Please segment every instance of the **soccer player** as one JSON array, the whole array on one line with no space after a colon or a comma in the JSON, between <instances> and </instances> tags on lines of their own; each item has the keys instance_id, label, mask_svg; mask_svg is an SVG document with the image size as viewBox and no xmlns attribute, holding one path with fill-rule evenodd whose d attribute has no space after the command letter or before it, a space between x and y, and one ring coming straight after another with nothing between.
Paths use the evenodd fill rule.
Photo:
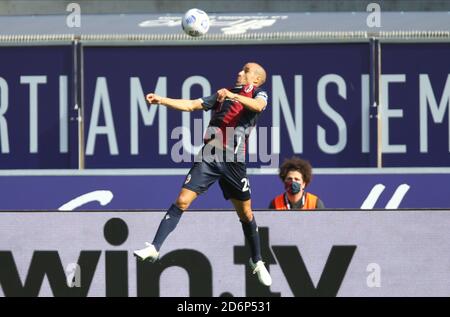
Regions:
<instances>
[{"instance_id":1,"label":"soccer player","mask_svg":"<svg viewBox=\"0 0 450 317\"><path fill-rule=\"evenodd\" d=\"M242 225L243 232L249 243L251 251L250 266L262 284L268 286L272 285L272 279L262 260L258 229L251 206L250 187L246 173L245 158L245 145L251 128L254 127L260 114L266 108L268 96L260 87L266 81L266 73L262 66L256 63L247 63L238 74L234 88L228 89L220 89L213 95L195 100L175 99L167 98L151 93L145 97L150 104L159 104L179 111L210 110L214 111L205 135L205 145L200 153L201 159L197 159L187 176L175 203L171 205L161 222L152 243L147 243L145 248L134 251L134 255L143 260L156 261L159 255L159 251L165 239L175 228L183 213L197 197L208 189L217 179L225 198L231 200Z\"/></svg>"},{"instance_id":2,"label":"soccer player","mask_svg":"<svg viewBox=\"0 0 450 317\"><path fill-rule=\"evenodd\" d=\"M311 182L312 176L312 165L307 161L294 156L290 159L286 159L280 167L279 176L284 185L285 192L275 197L271 202L268 209L285 210L302 210L307 209L311 210L316 209L321 209L325 208L324 204L318 196L305 191L307 185Z\"/></svg>"}]
</instances>

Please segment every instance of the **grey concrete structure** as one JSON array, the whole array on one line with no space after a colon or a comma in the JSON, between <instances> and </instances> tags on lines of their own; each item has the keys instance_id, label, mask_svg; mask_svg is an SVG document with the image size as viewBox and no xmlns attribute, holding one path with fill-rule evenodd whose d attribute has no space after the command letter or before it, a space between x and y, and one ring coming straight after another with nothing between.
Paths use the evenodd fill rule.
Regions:
<instances>
[{"instance_id":1,"label":"grey concrete structure","mask_svg":"<svg viewBox=\"0 0 450 317\"><path fill-rule=\"evenodd\" d=\"M148 0L0 0L0 15L22 15L45 14L64 14L69 3L79 3L82 13L93 14L118 13L178 13L183 12L190 8L197 7L212 13L241 12L307 12L330 11L365 11L368 4L373 2L380 4L382 10L389 11L450 11L450 0L444 0L371 0L265 0Z\"/></svg>"}]
</instances>

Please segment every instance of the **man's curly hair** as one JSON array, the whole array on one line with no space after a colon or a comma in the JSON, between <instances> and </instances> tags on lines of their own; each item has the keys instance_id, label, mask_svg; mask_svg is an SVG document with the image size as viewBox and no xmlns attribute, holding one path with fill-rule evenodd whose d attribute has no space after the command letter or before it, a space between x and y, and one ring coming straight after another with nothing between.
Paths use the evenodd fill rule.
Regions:
<instances>
[{"instance_id":1,"label":"man's curly hair","mask_svg":"<svg viewBox=\"0 0 450 317\"><path fill-rule=\"evenodd\" d=\"M300 172L306 185L306 186L311 182L312 176L312 167L309 161L298 158L300 157L293 156L292 158L286 159L280 167L279 174L279 176L283 183L289 171L296 171Z\"/></svg>"}]
</instances>

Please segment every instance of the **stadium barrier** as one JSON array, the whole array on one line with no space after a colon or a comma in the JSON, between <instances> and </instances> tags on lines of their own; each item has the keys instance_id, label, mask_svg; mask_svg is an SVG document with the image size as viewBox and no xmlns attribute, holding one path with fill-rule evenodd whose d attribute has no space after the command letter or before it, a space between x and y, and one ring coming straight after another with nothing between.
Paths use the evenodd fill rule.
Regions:
<instances>
[{"instance_id":1,"label":"stadium barrier","mask_svg":"<svg viewBox=\"0 0 450 317\"><path fill-rule=\"evenodd\" d=\"M7 296L210 296L448 296L450 292L449 274L450 260L449 231L450 219L447 211L392 211L361 211L302 213L283 213L261 211L256 214L261 236L263 257L271 272L274 282L270 289L262 287L252 274L248 265L249 251L236 215L226 212L189 212L184 215L178 227L167 240L161 252L160 261L154 264L138 262L132 255L132 250L143 246L157 228L163 213L149 213L144 211L122 212L1 212L0 294Z\"/></svg>"},{"instance_id":2,"label":"stadium barrier","mask_svg":"<svg viewBox=\"0 0 450 317\"><path fill-rule=\"evenodd\" d=\"M210 34L201 39L190 39L172 30L172 34L102 34L0 35L0 91L0 168L6 169L174 168L188 168L201 144L203 127L211 116L208 112L203 115L168 111L164 108L148 107L144 98L145 92L154 91L160 94L186 98L195 98L210 94L235 78L243 59L254 59L265 65L270 75L266 84L270 103L249 140L249 152L255 160L251 162L250 167L276 167L279 161L296 153L310 160L316 168L419 167L448 167L450 122L446 118L450 87L448 75L450 48L448 31L316 32L283 32L238 34L234 35ZM215 71L218 59L240 66ZM278 161L270 154L279 155Z\"/></svg>"},{"instance_id":3,"label":"stadium barrier","mask_svg":"<svg viewBox=\"0 0 450 317\"><path fill-rule=\"evenodd\" d=\"M127 210L139 209L166 210L174 201L189 170L182 169L169 171L141 170L111 170L59 171L22 171L8 172L9 176L3 176L0 171L0 187L1 197L0 210ZM338 209L364 209L385 208L389 209L406 208L448 208L450 201L448 193L448 172L442 169L430 169L426 174L419 168L417 173L411 173L411 169L384 169L369 169L362 173L352 169L344 170L335 169L333 173L319 169L315 173L313 181L306 190L319 196L327 208ZM258 173L260 170L250 170L249 180L252 193L252 207L258 209L268 208L270 201L285 189L276 173L266 175ZM232 208L231 202L225 200L218 184L214 184L209 190L194 201L191 208L198 209L225 209Z\"/></svg>"}]
</instances>

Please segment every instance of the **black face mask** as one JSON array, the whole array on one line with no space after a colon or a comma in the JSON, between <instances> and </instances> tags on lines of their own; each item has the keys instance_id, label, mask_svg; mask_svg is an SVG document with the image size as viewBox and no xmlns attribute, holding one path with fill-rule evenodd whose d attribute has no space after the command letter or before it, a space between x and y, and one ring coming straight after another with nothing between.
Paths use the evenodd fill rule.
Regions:
<instances>
[{"instance_id":1,"label":"black face mask","mask_svg":"<svg viewBox=\"0 0 450 317\"><path fill-rule=\"evenodd\" d=\"M301 187L300 183L291 181L287 181L289 182L285 182L285 188L287 192L294 195L300 192L301 188Z\"/></svg>"}]
</instances>

